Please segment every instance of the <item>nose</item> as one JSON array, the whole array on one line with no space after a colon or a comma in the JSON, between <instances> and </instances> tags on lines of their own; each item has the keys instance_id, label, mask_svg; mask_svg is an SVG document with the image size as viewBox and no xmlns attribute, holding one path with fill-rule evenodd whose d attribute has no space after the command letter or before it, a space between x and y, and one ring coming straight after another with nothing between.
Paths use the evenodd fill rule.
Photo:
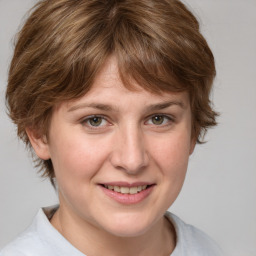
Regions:
<instances>
[{"instance_id":1,"label":"nose","mask_svg":"<svg viewBox=\"0 0 256 256\"><path fill-rule=\"evenodd\" d=\"M119 129L116 135L115 140L113 144L113 150L111 156L111 162L114 167L118 169L122 170L131 175L135 175L137 174L146 168L149 162L149 159L145 144L143 133L138 127L127 127L124 129Z\"/></svg>"}]
</instances>

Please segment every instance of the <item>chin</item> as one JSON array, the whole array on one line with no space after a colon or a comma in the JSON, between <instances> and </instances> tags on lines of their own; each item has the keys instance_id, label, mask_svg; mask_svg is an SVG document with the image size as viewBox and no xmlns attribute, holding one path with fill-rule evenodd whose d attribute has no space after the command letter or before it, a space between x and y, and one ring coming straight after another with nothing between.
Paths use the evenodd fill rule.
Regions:
<instances>
[{"instance_id":1,"label":"chin","mask_svg":"<svg viewBox=\"0 0 256 256\"><path fill-rule=\"evenodd\" d=\"M135 237L140 236L146 233L154 224L154 219L150 220L145 216L136 216L132 215L132 216L127 215L127 216L118 217L116 216L112 216L112 220L108 223L107 228L105 225L105 229L106 229L108 233L110 233L115 236L122 237Z\"/></svg>"},{"instance_id":2,"label":"chin","mask_svg":"<svg viewBox=\"0 0 256 256\"><path fill-rule=\"evenodd\" d=\"M117 237L130 238L137 237L142 235L146 233L149 229L149 227L143 227L137 226L137 223L136 223L132 225L124 226L120 227L120 226L113 229L113 228L108 232Z\"/></svg>"}]
</instances>

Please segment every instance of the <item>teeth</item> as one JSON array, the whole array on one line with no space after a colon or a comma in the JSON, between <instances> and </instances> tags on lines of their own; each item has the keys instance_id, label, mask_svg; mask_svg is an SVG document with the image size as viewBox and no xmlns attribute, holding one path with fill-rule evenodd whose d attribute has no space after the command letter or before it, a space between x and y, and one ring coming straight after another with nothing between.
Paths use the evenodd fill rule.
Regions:
<instances>
[{"instance_id":1,"label":"teeth","mask_svg":"<svg viewBox=\"0 0 256 256\"><path fill-rule=\"evenodd\" d=\"M137 187L132 187L129 189L129 193L132 194L136 194L138 191Z\"/></svg>"},{"instance_id":2,"label":"teeth","mask_svg":"<svg viewBox=\"0 0 256 256\"><path fill-rule=\"evenodd\" d=\"M118 186L104 185L104 187L110 190L115 190L113 191L118 192L124 194L135 194L142 191L143 189L144 191L147 187L147 185L140 186L134 187L122 187Z\"/></svg>"},{"instance_id":3,"label":"teeth","mask_svg":"<svg viewBox=\"0 0 256 256\"><path fill-rule=\"evenodd\" d=\"M114 186L114 191L117 192L121 192L121 190L119 186ZM107 187L110 189L109 187L111 186Z\"/></svg>"},{"instance_id":4,"label":"teeth","mask_svg":"<svg viewBox=\"0 0 256 256\"><path fill-rule=\"evenodd\" d=\"M121 187L120 189L122 194L128 194L129 192L129 188L127 187Z\"/></svg>"}]
</instances>

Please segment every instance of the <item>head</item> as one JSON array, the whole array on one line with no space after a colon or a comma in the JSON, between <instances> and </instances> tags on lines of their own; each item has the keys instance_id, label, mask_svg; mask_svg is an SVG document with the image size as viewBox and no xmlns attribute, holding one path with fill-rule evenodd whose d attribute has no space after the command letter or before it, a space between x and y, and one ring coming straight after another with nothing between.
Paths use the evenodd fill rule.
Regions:
<instances>
[{"instance_id":1,"label":"head","mask_svg":"<svg viewBox=\"0 0 256 256\"><path fill-rule=\"evenodd\" d=\"M164 92L188 93L191 112L191 133L194 141L201 143L204 135L209 127L216 125L216 114L211 107L210 94L215 72L214 59L206 41L199 31L199 24L195 17L179 0L111 0L107 1L97 0L54 0L42 0L35 6L19 34L10 68L6 98L10 116L17 126L18 135L30 149L31 145L26 130L33 130L39 137L43 137L47 140L53 112L59 104L79 99L91 91L94 82L100 72L111 56L115 57L120 78L127 89L132 91L136 89L134 84L151 93L158 95ZM37 164L46 176L52 180L55 175L51 159L41 159L36 157Z\"/></svg>"}]
</instances>

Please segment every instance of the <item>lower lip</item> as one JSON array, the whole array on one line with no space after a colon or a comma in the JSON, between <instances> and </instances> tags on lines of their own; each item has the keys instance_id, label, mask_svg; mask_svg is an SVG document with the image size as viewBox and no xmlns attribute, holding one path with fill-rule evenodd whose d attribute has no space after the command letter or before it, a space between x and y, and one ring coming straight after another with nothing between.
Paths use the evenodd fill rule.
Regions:
<instances>
[{"instance_id":1,"label":"lower lip","mask_svg":"<svg viewBox=\"0 0 256 256\"><path fill-rule=\"evenodd\" d=\"M136 204L141 202L149 196L152 191L154 187L153 185L142 191L141 192L134 194L123 194L106 188L102 186L100 186L104 193L109 197L122 204L130 205L131 204Z\"/></svg>"}]
</instances>

